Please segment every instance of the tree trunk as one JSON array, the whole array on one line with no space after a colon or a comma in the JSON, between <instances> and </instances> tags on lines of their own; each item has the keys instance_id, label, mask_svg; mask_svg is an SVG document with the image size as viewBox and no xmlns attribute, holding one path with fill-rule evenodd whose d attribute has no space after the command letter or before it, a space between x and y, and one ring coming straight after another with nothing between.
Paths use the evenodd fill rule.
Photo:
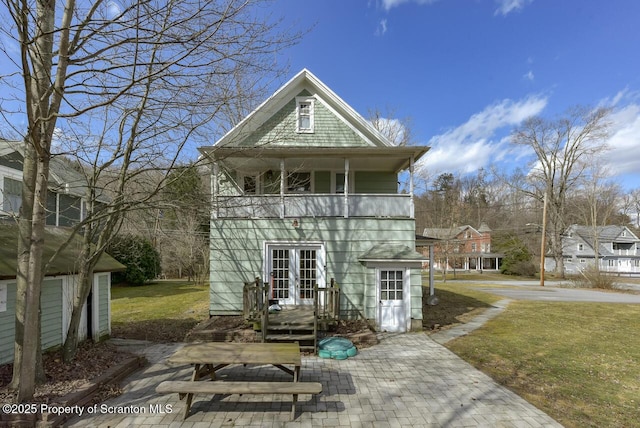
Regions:
<instances>
[{"instance_id":1,"label":"tree trunk","mask_svg":"<svg viewBox=\"0 0 640 428\"><path fill-rule=\"evenodd\" d=\"M84 263L78 274L78 288L74 294L72 313L66 339L63 346L63 360L68 363L73 360L76 354L79 342L79 329L82 315L82 311L90 293L92 286L93 270L93 266Z\"/></svg>"},{"instance_id":2,"label":"tree trunk","mask_svg":"<svg viewBox=\"0 0 640 428\"><path fill-rule=\"evenodd\" d=\"M44 245L44 235L46 215L45 209L49 160L48 156L38 156L36 162L27 161L27 157L32 157L25 155L23 195L27 194L25 209L21 208L19 249L17 287L18 291L16 305L16 331L13 379L11 385L17 392L17 402L25 402L31 399L34 393L38 372L43 373L38 367L40 348L40 298L43 275L42 257ZM32 212L32 219L30 222L28 210ZM34 183L32 195L30 187ZM37 202L30 205L31 201Z\"/></svg>"}]
</instances>

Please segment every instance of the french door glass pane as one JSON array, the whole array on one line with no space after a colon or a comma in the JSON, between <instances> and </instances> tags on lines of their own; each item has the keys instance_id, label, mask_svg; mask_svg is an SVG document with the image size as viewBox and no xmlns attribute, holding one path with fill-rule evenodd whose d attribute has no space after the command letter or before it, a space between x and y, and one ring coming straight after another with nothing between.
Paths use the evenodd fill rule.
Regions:
<instances>
[{"instance_id":1,"label":"french door glass pane","mask_svg":"<svg viewBox=\"0 0 640 428\"><path fill-rule=\"evenodd\" d=\"M299 283L299 297L302 299L309 299L313 298L314 287L317 282L317 271L316 262L317 264L316 250L300 250Z\"/></svg>"},{"instance_id":2,"label":"french door glass pane","mask_svg":"<svg viewBox=\"0 0 640 428\"><path fill-rule=\"evenodd\" d=\"M272 299L289 299L289 249L272 249L273 271Z\"/></svg>"}]
</instances>

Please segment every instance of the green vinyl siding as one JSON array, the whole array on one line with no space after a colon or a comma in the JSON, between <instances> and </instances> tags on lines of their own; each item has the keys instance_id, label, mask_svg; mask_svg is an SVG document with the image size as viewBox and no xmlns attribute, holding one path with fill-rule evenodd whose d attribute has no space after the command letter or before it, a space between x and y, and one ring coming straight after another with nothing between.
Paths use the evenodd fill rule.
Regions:
<instances>
[{"instance_id":1,"label":"green vinyl siding","mask_svg":"<svg viewBox=\"0 0 640 428\"><path fill-rule=\"evenodd\" d=\"M62 344L62 316L63 304L62 279L46 279L43 283L41 298L41 341L43 349L48 349Z\"/></svg>"},{"instance_id":2,"label":"green vinyl siding","mask_svg":"<svg viewBox=\"0 0 640 428\"><path fill-rule=\"evenodd\" d=\"M264 186L263 188L264 194L279 194L280 192L281 181L280 176L280 171L271 171L264 174L263 177Z\"/></svg>"},{"instance_id":3,"label":"green vinyl siding","mask_svg":"<svg viewBox=\"0 0 640 428\"><path fill-rule=\"evenodd\" d=\"M315 189L315 193L331 193L331 171L316 171L314 175L315 184L314 182Z\"/></svg>"},{"instance_id":4,"label":"green vinyl siding","mask_svg":"<svg viewBox=\"0 0 640 428\"><path fill-rule=\"evenodd\" d=\"M335 278L341 289L341 315L350 317L363 316L374 320L377 306L375 283L372 270L359 261L359 257L375 245L386 242L414 247L415 237L415 223L412 219L360 218L302 218L299 227L293 228L290 219L218 219L211 222L211 286L210 313L214 315L237 314L242 312L242 288L244 283L253 281L256 276L264 277L263 266L263 254L266 242L282 241L292 245L296 243L323 242L326 250L326 281ZM412 275L411 295L421 298L421 277ZM421 320L422 314L417 311L413 316Z\"/></svg>"},{"instance_id":5,"label":"green vinyl siding","mask_svg":"<svg viewBox=\"0 0 640 428\"><path fill-rule=\"evenodd\" d=\"M99 304L98 305L99 310L98 323L98 338L93 339L100 339L110 334L109 311L109 278L110 274L99 274L97 283L98 287Z\"/></svg>"},{"instance_id":6,"label":"green vinyl siding","mask_svg":"<svg viewBox=\"0 0 640 428\"><path fill-rule=\"evenodd\" d=\"M15 282L11 283L2 282L2 287L6 287L7 299L5 311L0 312L0 334L0 364L9 363L13 361L15 330L15 318L16 296L16 286Z\"/></svg>"},{"instance_id":7,"label":"green vinyl siding","mask_svg":"<svg viewBox=\"0 0 640 428\"><path fill-rule=\"evenodd\" d=\"M320 99L316 98L314 105L314 133L296 133L296 101L295 97L270 117L267 121L248 137L241 142L238 146L251 147L259 147L265 145L270 145L310 147L352 147L371 145L365 141L350 127L336 116L332 111L328 109ZM310 96L309 91L303 91L297 96Z\"/></svg>"},{"instance_id":8,"label":"green vinyl siding","mask_svg":"<svg viewBox=\"0 0 640 428\"><path fill-rule=\"evenodd\" d=\"M62 345L62 279L44 279L41 297L41 337L42 349L45 350ZM16 288L15 282L7 284L7 310L0 313L0 323L3 327L0 330L0 364L9 363L13 361L15 330Z\"/></svg>"},{"instance_id":9,"label":"green vinyl siding","mask_svg":"<svg viewBox=\"0 0 640 428\"><path fill-rule=\"evenodd\" d=\"M390 172L372 172L356 171L354 181L355 189L355 193L366 193L389 194L397 194L397 183L398 179L397 174Z\"/></svg>"}]
</instances>

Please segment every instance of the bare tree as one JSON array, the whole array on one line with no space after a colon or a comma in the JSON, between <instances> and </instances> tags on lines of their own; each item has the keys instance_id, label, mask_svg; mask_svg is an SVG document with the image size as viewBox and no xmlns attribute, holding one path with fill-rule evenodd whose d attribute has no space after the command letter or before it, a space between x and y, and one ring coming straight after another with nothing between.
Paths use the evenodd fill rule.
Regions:
<instances>
[{"instance_id":1,"label":"bare tree","mask_svg":"<svg viewBox=\"0 0 640 428\"><path fill-rule=\"evenodd\" d=\"M131 184L146 177L145 171L170 169L177 161L180 151L199 141L207 141L216 131L207 128L226 105L242 103L247 91L255 90L259 75L277 75L280 68L273 63L275 53L295 40L297 35L288 36L275 30L277 23L254 10L260 0L168 0L163 2L137 1L126 4L102 1L89 3L3 0L11 22L1 28L4 34L16 42L18 55L4 46L5 63L13 66L2 79L16 83L13 76L22 77L21 90L12 95L12 101L20 100L27 122L20 231L14 375L11 387L18 390L17 401L29 400L35 389L34 369L39 352L39 302L43 268L42 249L44 234L47 180L54 136L59 134L67 145L57 152L75 157L87 175L87 216L78 228L82 228L84 245L79 264L80 288L77 294L65 351L67 357L75 352L80 310L88 294L93 269L109 238L118 228L124 212L152 201L151 195L134 194ZM110 203L100 202L108 191Z\"/></svg>"},{"instance_id":2,"label":"bare tree","mask_svg":"<svg viewBox=\"0 0 640 428\"><path fill-rule=\"evenodd\" d=\"M402 146L415 144L415 138L413 132L412 120L408 117L404 118L395 118L395 111L389 109L384 113L377 108L373 109L369 110L368 119L375 129L379 131L394 145Z\"/></svg>"},{"instance_id":3,"label":"bare tree","mask_svg":"<svg viewBox=\"0 0 640 428\"><path fill-rule=\"evenodd\" d=\"M548 120L538 117L533 117L527 120L512 133L511 139L514 144L532 149L536 156L532 164L527 187L524 191L531 196L543 202L546 194L548 206L550 235L550 251L554 257L556 269L563 276L564 270L562 251L562 235L566 226L567 194L574 188L589 166L588 161L606 149L607 121L609 110L602 108L593 109L575 108L558 120Z\"/></svg>"}]
</instances>

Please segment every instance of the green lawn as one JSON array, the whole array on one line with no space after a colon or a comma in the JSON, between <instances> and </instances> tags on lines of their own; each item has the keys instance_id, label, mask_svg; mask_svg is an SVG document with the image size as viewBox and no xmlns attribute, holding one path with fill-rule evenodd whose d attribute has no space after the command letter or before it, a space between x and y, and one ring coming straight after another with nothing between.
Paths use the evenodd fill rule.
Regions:
<instances>
[{"instance_id":1,"label":"green lawn","mask_svg":"<svg viewBox=\"0 0 640 428\"><path fill-rule=\"evenodd\" d=\"M112 287L112 336L155 341L183 341L186 333L198 323L208 318L209 298L209 285L196 285L183 281L161 281L141 286L129 287Z\"/></svg>"},{"instance_id":2,"label":"green lawn","mask_svg":"<svg viewBox=\"0 0 640 428\"><path fill-rule=\"evenodd\" d=\"M480 329L446 344L451 350L501 383L546 412L567 427L639 427L640 402L640 305L606 304L559 302L513 301L504 312ZM457 294L456 299L482 301L484 297L476 295L475 286L449 283L436 285L436 293L444 298L446 306L449 294Z\"/></svg>"},{"instance_id":3,"label":"green lawn","mask_svg":"<svg viewBox=\"0 0 640 428\"><path fill-rule=\"evenodd\" d=\"M477 291L474 287L470 287L464 284L453 281L449 281L446 283L435 283L436 295L440 301L438 305L430 306L426 304L426 298L429 292L428 286L423 286L423 325L426 330L436 330L442 328L448 328L465 323L488 308L494 303L502 298L482 291Z\"/></svg>"}]
</instances>

